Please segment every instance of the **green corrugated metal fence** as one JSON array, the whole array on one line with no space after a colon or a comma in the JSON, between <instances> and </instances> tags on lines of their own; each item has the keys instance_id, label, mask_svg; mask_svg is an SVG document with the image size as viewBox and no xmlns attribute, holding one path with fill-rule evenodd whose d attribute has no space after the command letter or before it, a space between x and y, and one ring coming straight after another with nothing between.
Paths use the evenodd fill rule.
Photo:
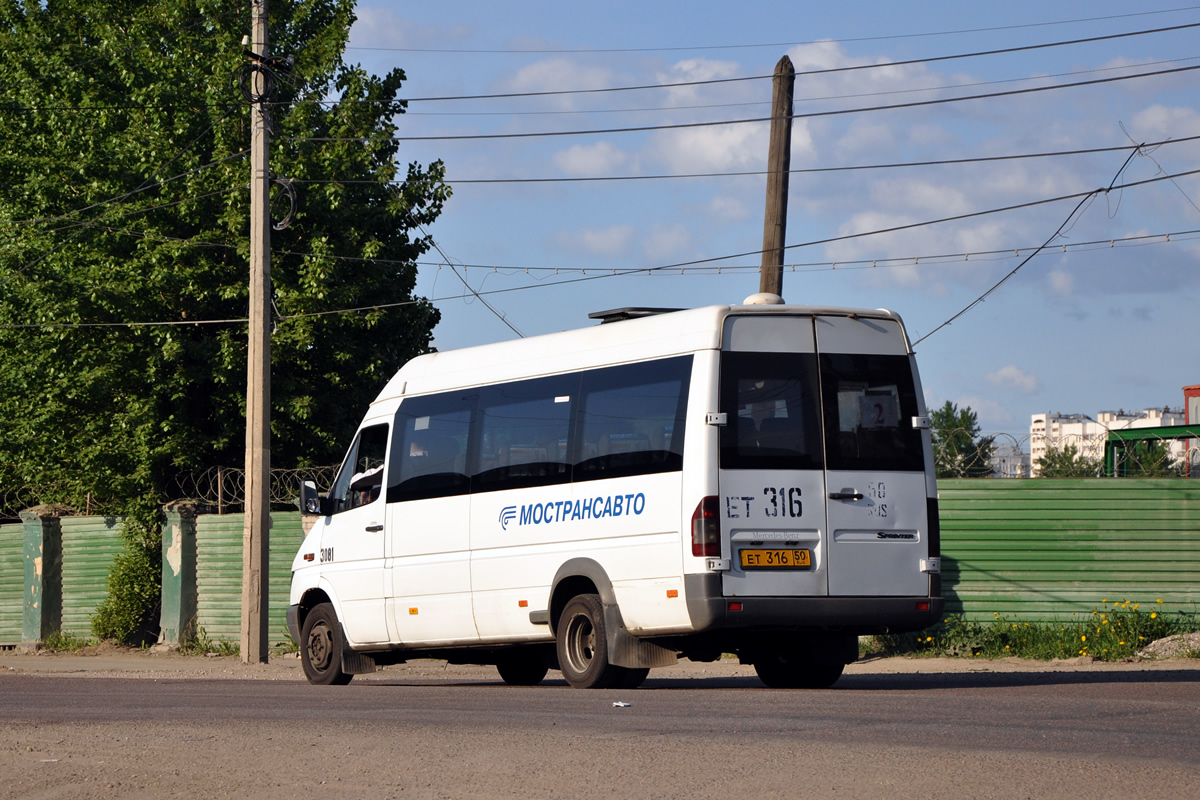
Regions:
<instances>
[{"instance_id":1,"label":"green corrugated metal fence","mask_svg":"<svg viewBox=\"0 0 1200 800\"><path fill-rule=\"evenodd\" d=\"M121 536L121 521L117 517L65 517L60 520L62 536L62 608L61 633L87 637L92 636L91 619L97 608L106 599L108 578L114 558L124 548Z\"/></svg>"},{"instance_id":2,"label":"green corrugated metal fence","mask_svg":"<svg viewBox=\"0 0 1200 800\"><path fill-rule=\"evenodd\" d=\"M0 646L6 647L20 645L22 637L23 610L24 600L23 525L17 524L0 525Z\"/></svg>"},{"instance_id":3,"label":"green corrugated metal fence","mask_svg":"<svg viewBox=\"0 0 1200 800\"><path fill-rule=\"evenodd\" d=\"M241 610L243 515L201 515L196 518L197 624L209 639L238 642L240 638ZM272 526L270 532L269 622L268 637L271 644L281 643L287 639L285 615L288 602L292 561L303 539L299 512L278 512L272 514Z\"/></svg>"},{"instance_id":4,"label":"green corrugated metal fence","mask_svg":"<svg viewBox=\"0 0 1200 800\"><path fill-rule=\"evenodd\" d=\"M1089 613L1103 602L1130 600L1168 611L1200 611L1200 481L1177 479L989 479L939 481L943 589L948 611L974 619L992 619L994 613L1013 620L1031 621L1069 618L1072 612Z\"/></svg>"}]
</instances>

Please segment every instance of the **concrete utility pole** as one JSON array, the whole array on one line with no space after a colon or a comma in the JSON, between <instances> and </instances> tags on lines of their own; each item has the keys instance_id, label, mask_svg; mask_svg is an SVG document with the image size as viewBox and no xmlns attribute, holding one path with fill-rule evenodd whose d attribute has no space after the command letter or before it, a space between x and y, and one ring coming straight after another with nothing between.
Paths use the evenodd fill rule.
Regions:
<instances>
[{"instance_id":1,"label":"concrete utility pole","mask_svg":"<svg viewBox=\"0 0 1200 800\"><path fill-rule=\"evenodd\" d=\"M251 80L251 194L250 283L245 475L245 514L243 544L243 573L240 654L243 663L264 663L268 661L268 619L270 499L270 351L271 314L270 289L269 134L266 113L267 74L260 68L268 52L267 0L252 0L251 52L257 55Z\"/></svg>"},{"instance_id":2,"label":"concrete utility pole","mask_svg":"<svg viewBox=\"0 0 1200 800\"><path fill-rule=\"evenodd\" d=\"M782 269L786 240L787 201L789 182L790 156L795 70L789 58L785 55L778 62L774 73L772 111L768 160L768 172L759 291L782 295Z\"/></svg>"}]
</instances>

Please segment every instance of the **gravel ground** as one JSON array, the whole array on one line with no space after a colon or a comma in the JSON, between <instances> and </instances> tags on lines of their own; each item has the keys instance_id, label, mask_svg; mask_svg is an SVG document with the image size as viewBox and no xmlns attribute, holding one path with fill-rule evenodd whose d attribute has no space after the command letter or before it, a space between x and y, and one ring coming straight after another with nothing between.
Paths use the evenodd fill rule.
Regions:
<instances>
[{"instance_id":1,"label":"gravel ground","mask_svg":"<svg viewBox=\"0 0 1200 800\"><path fill-rule=\"evenodd\" d=\"M145 678L184 678L189 677L267 680L304 680L297 654L273 655L268 664L243 664L238 657L183 655L177 653L134 650L105 644L87 647L73 652L51 652L25 653L13 650L0 651L0 673L33 673L51 675ZM845 675L917 673L1022 672L1195 670L1200 680L1200 658L1161 658L1111 663L1084 657L1066 660L1040 661L1012 658L999 660L919 657L893 657L862 660L846 667ZM403 677L496 678L495 669L489 666L451 665L435 660L421 660L384 668L373 674L356 676L355 680L390 680ZM754 667L739 664L732 658L713 663L695 663L684 660L673 666L652 670L651 678L692 678L704 676L753 677Z\"/></svg>"}]
</instances>

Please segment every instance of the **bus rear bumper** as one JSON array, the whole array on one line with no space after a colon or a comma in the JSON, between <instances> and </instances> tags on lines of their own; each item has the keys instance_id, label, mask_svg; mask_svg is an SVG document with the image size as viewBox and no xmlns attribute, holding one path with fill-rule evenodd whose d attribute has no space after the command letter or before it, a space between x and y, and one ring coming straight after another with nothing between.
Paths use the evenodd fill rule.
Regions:
<instances>
[{"instance_id":1,"label":"bus rear bumper","mask_svg":"<svg viewBox=\"0 0 1200 800\"><path fill-rule=\"evenodd\" d=\"M904 633L923 629L939 621L944 611L944 598L936 596L777 597L747 596L728 597L721 594L721 576L715 573L685 575L685 587L688 609L693 627L697 632L737 629L841 630L862 634Z\"/></svg>"}]
</instances>

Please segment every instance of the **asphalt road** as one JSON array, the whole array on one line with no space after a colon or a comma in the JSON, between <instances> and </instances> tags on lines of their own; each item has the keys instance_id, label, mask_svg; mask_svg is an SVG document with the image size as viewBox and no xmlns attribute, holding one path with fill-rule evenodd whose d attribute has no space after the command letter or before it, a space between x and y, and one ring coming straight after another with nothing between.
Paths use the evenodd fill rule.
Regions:
<instances>
[{"instance_id":1,"label":"asphalt road","mask_svg":"<svg viewBox=\"0 0 1200 800\"><path fill-rule=\"evenodd\" d=\"M552 679L536 688L507 687L488 670L388 672L343 687L314 687L296 680L225 680L199 676L147 679L26 674L0 675L0 777L0 797L335 796L484 798L551 797L740 798L745 797L989 797L1200 798L1200 672L1193 668L1115 671L852 673L824 691L769 691L743 670L668 673L633 691L578 691Z\"/></svg>"}]
</instances>

